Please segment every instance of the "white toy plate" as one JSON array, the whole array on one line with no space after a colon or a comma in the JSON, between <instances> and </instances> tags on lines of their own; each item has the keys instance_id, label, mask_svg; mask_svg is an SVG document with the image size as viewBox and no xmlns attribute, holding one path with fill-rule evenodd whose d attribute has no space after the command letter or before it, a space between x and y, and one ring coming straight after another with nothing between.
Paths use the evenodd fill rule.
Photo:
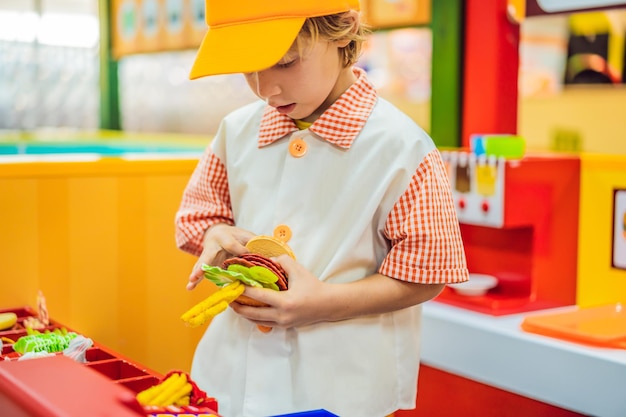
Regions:
<instances>
[{"instance_id":1,"label":"white toy plate","mask_svg":"<svg viewBox=\"0 0 626 417\"><path fill-rule=\"evenodd\" d=\"M494 276L483 274L477 274L471 273L469 276L469 281L455 284L447 284L459 294L469 296L478 296L486 294L488 290L495 288L498 284L498 279Z\"/></svg>"}]
</instances>

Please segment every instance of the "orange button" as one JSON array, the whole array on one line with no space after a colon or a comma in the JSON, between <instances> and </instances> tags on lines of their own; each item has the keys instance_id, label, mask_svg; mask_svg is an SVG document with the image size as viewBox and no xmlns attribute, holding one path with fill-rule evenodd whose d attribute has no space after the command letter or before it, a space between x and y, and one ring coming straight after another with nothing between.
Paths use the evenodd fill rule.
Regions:
<instances>
[{"instance_id":1,"label":"orange button","mask_svg":"<svg viewBox=\"0 0 626 417\"><path fill-rule=\"evenodd\" d=\"M307 146L306 142L302 139L301 138L297 138L297 139L292 140L289 145L289 151L292 156L298 158L302 157L306 152L307 150Z\"/></svg>"},{"instance_id":2,"label":"orange button","mask_svg":"<svg viewBox=\"0 0 626 417\"><path fill-rule=\"evenodd\" d=\"M279 225L274 229L273 236L278 239L285 243L289 241L292 236L292 232L290 228L286 225Z\"/></svg>"}]
</instances>

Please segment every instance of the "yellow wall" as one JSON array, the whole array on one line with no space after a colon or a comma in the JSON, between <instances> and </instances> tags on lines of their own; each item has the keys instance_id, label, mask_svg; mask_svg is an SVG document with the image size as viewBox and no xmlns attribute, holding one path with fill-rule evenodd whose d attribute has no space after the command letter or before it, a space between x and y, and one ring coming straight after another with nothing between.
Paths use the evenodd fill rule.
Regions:
<instances>
[{"instance_id":1,"label":"yellow wall","mask_svg":"<svg viewBox=\"0 0 626 417\"><path fill-rule=\"evenodd\" d=\"M205 285L189 293L184 287L195 259L175 248L173 221L182 191L196 163L194 159L163 161L127 161L115 158L108 158L96 162L0 164L0 308L28 305L35 307L37 291L41 289L46 297L51 317L102 344L162 374L172 369L189 370L194 348L205 327L194 329L186 328L179 318L184 311L208 295L212 287Z\"/></svg>"},{"instance_id":2,"label":"yellow wall","mask_svg":"<svg viewBox=\"0 0 626 417\"><path fill-rule=\"evenodd\" d=\"M599 86L585 86L567 87L559 95L548 97L526 97L520 99L519 106L518 133L526 139L528 148L532 150L546 150L553 149L553 140L556 132L577 132L581 139L581 149L566 149L611 154L626 154L626 119L624 115L626 107L626 86Z\"/></svg>"},{"instance_id":3,"label":"yellow wall","mask_svg":"<svg viewBox=\"0 0 626 417\"><path fill-rule=\"evenodd\" d=\"M626 189L626 155L603 155L581 154L581 196L579 226L579 248L578 271L577 304L582 307L610 304L619 302L626 303L626 270L612 268L611 263L612 256L613 198L614 188Z\"/></svg>"}]
</instances>

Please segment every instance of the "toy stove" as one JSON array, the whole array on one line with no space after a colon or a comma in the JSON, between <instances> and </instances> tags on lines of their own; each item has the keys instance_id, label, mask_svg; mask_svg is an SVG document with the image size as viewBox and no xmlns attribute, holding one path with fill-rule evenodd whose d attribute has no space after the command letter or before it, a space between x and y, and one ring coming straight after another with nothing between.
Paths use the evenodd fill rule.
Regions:
<instances>
[{"instance_id":1,"label":"toy stove","mask_svg":"<svg viewBox=\"0 0 626 417\"><path fill-rule=\"evenodd\" d=\"M577 157L561 155L530 155L514 160L462 151L445 152L441 153L448 170L464 243L468 266L471 273L489 275L497 278L497 285L482 294L465 295L455 287L449 286L437 297L437 301L493 315L502 315L575 304L576 288L580 161Z\"/></svg>"}]
</instances>

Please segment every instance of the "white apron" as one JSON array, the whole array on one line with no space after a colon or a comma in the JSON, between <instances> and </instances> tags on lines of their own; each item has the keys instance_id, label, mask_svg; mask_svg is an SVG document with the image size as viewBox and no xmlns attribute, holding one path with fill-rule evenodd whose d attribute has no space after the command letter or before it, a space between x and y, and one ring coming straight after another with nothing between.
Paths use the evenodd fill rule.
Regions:
<instances>
[{"instance_id":1,"label":"white apron","mask_svg":"<svg viewBox=\"0 0 626 417\"><path fill-rule=\"evenodd\" d=\"M258 234L272 234L275 227L284 223L294 233L288 243L301 263L321 280L336 283L354 281L375 273L390 248L382 232L388 213L409 184L416 169L425 156L436 148L433 142L414 122L383 99L379 98L363 130L348 150L329 143L307 130L295 132L263 148L257 147L257 133L264 106L263 102L253 103L225 117L211 146L213 151L226 167L236 225ZM199 344L194 357L191 375L201 388L218 400L220 412L224 417L264 417L322 408L342 417L382 417L396 410L415 406L419 360L420 306L391 313L333 323L323 323L287 330L277 329L265 334L229 309L214 319ZM307 145L307 153L301 158L292 157L288 149L290 139L303 138Z\"/></svg>"}]
</instances>

